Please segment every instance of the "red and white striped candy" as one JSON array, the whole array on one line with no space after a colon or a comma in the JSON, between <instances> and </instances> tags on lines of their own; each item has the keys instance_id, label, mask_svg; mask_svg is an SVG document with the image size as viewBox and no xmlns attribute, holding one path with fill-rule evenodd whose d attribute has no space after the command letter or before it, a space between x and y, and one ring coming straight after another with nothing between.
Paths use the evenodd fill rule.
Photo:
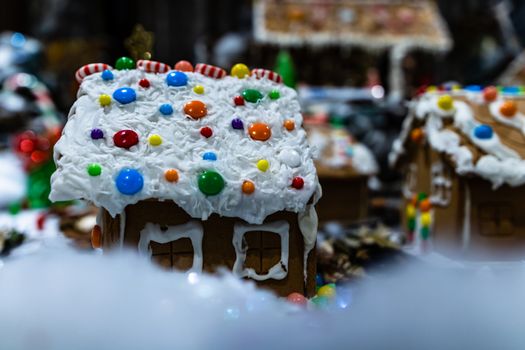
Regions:
<instances>
[{"instance_id":1,"label":"red and white striped candy","mask_svg":"<svg viewBox=\"0 0 525 350\"><path fill-rule=\"evenodd\" d=\"M81 67L76 71L75 76L76 79L78 83L81 83L83 79L84 78L89 75L99 72L101 72L107 69L112 69L112 67L106 64L102 63L91 63L93 64L88 64Z\"/></svg>"},{"instance_id":2,"label":"red and white striped candy","mask_svg":"<svg viewBox=\"0 0 525 350\"><path fill-rule=\"evenodd\" d=\"M211 65L199 63L200 64L196 64L195 68L195 72L199 73L212 78L219 79L225 77L227 73L224 69Z\"/></svg>"},{"instance_id":3,"label":"red and white striped candy","mask_svg":"<svg viewBox=\"0 0 525 350\"><path fill-rule=\"evenodd\" d=\"M282 77L278 74L272 71L266 69L256 68L257 69L252 69L251 74L255 76L258 79L266 78L277 83L282 83Z\"/></svg>"},{"instance_id":4,"label":"red and white striped candy","mask_svg":"<svg viewBox=\"0 0 525 350\"><path fill-rule=\"evenodd\" d=\"M142 69L147 72L154 73L163 73L167 72L172 69L171 68L170 66L164 63L156 61L148 60L138 60L137 63L137 67L138 69Z\"/></svg>"}]
</instances>

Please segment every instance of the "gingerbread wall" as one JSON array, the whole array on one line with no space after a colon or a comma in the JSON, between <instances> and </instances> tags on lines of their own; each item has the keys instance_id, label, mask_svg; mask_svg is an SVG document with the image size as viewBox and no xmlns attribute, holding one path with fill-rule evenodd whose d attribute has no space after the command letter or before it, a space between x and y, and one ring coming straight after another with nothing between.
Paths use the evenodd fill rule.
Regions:
<instances>
[{"instance_id":1,"label":"gingerbread wall","mask_svg":"<svg viewBox=\"0 0 525 350\"><path fill-rule=\"evenodd\" d=\"M290 224L289 239L289 257L287 277L281 280L272 279L256 282L260 286L273 290L280 295L285 296L293 292L299 292L312 297L315 293L315 249L309 254L307 264L307 279L305 284L303 271L304 241L298 225L297 213L285 212L279 212L267 217L265 223L282 220L286 220ZM232 270L236 255L232 242L234 225L239 219L223 217L214 214L207 220L202 222L204 233L202 245L203 253L203 269L208 272L215 272L221 268ZM148 222L169 226L183 224L192 219L182 209L172 202L143 201L126 208L126 224L124 244L133 249L137 249L140 237L140 232ZM248 249L245 265L263 272L278 261L280 257L280 243L275 234L268 232L255 231L247 234L246 238ZM165 267L188 268L193 261L191 242L187 239L180 239L171 244L152 244L153 254L153 259ZM113 219L106 211L104 217L104 247L108 249L118 245L118 231L120 218Z\"/></svg>"},{"instance_id":2,"label":"gingerbread wall","mask_svg":"<svg viewBox=\"0 0 525 350\"><path fill-rule=\"evenodd\" d=\"M354 176L349 178L331 177L320 177L320 183L324 192L316 207L319 219L322 222L333 220L344 222L352 222L366 217L368 201L368 188L367 184L368 176Z\"/></svg>"}]
</instances>

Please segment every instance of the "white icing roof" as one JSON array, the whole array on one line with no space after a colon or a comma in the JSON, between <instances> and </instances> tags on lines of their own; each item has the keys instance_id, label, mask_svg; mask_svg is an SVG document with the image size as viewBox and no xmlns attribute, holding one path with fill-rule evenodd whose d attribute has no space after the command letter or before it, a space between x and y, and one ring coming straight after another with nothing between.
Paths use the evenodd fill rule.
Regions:
<instances>
[{"instance_id":1,"label":"white icing roof","mask_svg":"<svg viewBox=\"0 0 525 350\"><path fill-rule=\"evenodd\" d=\"M113 216L123 211L126 205L147 199L172 200L193 217L205 219L212 213L241 218L250 223L261 223L268 215L282 210L302 212L319 187L311 152L302 125L302 118L296 91L267 79L226 77L221 79L213 79L198 73L186 72L188 83L183 86L168 86L166 82L167 73L157 74L134 70L112 70L115 79L105 81L98 72L84 78L79 90L77 100L71 109L62 137L55 146L55 159L57 170L52 177L51 201L85 199L108 210ZM121 194L116 186L116 178L123 168L136 169L143 177L143 189L132 195ZM219 194L207 196L198 189L198 176L206 169L217 171L224 178L225 186ZM136 101L124 105L112 98L109 106L101 107L98 96L105 94L112 96L114 91L123 87L130 87L136 91ZM123 129L135 130L139 137L138 144L128 149L116 147L112 135ZM193 99L205 102L208 114L197 121L184 114L184 105ZM247 127L256 122L266 123L271 129L271 137L266 141L252 140ZM235 106L233 99L246 89L257 89L264 97L257 103L245 102L245 106ZM163 174L170 168L177 169L179 176L178 182L167 182ZM88 164L98 163L102 170L100 176L90 176L87 171ZM255 192L248 195L241 190L244 180L254 182ZM159 111L159 106L171 103L174 113L165 117ZM162 145L151 146L147 138L153 134L161 135ZM261 158L269 161L269 168L265 173L255 166ZM305 181L302 189L292 188L293 177L300 177ZM92 128L100 128L105 136L101 139L91 139ZM235 118L241 119L245 127L241 130L232 128L231 121ZM282 124L287 118L295 121L295 129L289 132ZM202 136L199 129L208 126L214 134L209 138ZM215 152L217 161L202 160L205 152ZM281 97L273 101L267 94L273 90L278 90ZM138 84L143 77L150 81L150 88L142 88ZM192 88L200 84L204 89L204 94L197 94Z\"/></svg>"},{"instance_id":2,"label":"white icing roof","mask_svg":"<svg viewBox=\"0 0 525 350\"><path fill-rule=\"evenodd\" d=\"M514 94L504 94L500 92L495 100L489 102L484 99L482 91L477 92L464 90L448 92L429 92L410 102L410 109L409 114L403 125L402 131L399 138L394 142L389 159L391 164L395 165L405 152L405 148L414 125L418 121L423 122L422 129L429 144L436 151L449 155L454 162L456 171L459 175L470 174L477 175L491 182L495 188L505 184L513 186L520 186L525 184L525 161L521 155L525 149L525 115L518 111L513 117L505 117L499 111L502 104L507 100L524 101L522 97L518 97ZM450 95L453 99L454 108L449 111L445 111L438 106L438 99L444 95ZM493 133L490 138L481 138L476 136L476 128L482 125L489 127ZM447 127L443 121L448 118L452 120L452 127ZM516 134L518 139L509 140L511 132ZM472 149L475 149L477 154L473 154Z\"/></svg>"}]
</instances>

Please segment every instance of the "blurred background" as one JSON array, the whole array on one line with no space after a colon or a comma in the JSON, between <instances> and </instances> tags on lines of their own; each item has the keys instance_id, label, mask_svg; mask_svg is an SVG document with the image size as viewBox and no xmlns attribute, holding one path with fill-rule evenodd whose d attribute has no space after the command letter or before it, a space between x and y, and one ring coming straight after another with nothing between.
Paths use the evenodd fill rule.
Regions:
<instances>
[{"instance_id":1,"label":"blurred background","mask_svg":"<svg viewBox=\"0 0 525 350\"><path fill-rule=\"evenodd\" d=\"M357 225L365 223L384 224L394 229L400 226L401 176L388 165L388 155L407 112L406 101L425 90L456 85L521 84L525 58L521 55L525 37L525 2L516 0L361 1L320 1L197 0L184 2L164 0L135 1L70 0L12 1L2 0L0 27L0 138L2 170L0 206L13 215L24 209L48 208L49 177L54 168L50 153L75 97L78 85L74 78L75 71L84 64L96 62L114 63L121 55L136 58L136 49L143 44L153 59L173 65L180 60L211 63L229 70L236 63L275 70L284 77L285 84L298 89L311 142L322 153L317 164L325 195L318 207L321 221ZM91 209L85 208L81 214L68 212L63 228L69 228L73 236L86 237L76 231L90 231L91 220L81 229L74 223L85 214L94 215ZM65 216L63 207L57 207L54 212ZM310 35L321 32L327 35Z\"/></svg>"}]
</instances>

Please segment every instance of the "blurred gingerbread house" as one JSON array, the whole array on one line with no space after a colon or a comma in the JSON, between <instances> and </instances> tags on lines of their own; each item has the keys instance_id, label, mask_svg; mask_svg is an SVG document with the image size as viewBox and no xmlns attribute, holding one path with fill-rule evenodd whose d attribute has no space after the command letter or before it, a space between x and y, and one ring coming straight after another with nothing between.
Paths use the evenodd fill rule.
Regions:
<instances>
[{"instance_id":1,"label":"blurred gingerbread house","mask_svg":"<svg viewBox=\"0 0 525 350\"><path fill-rule=\"evenodd\" d=\"M55 200L86 199L102 209L93 233L93 243L106 249L127 246L167 267L196 272L228 268L237 276L250 279L283 295L295 292L311 295L315 292L315 246L317 230L317 218L314 207L320 191L316 172L304 130L296 92L282 84L278 74L262 69L249 70L245 65L236 65L229 77L224 69L204 64L192 65L185 61L176 65L174 71L165 63L139 60L136 66L131 58L121 58L114 69L104 64L89 64L78 70L76 76L81 83L78 98L72 108L62 136L54 149L57 172L53 175L51 199Z\"/></svg>"},{"instance_id":2,"label":"blurred gingerbread house","mask_svg":"<svg viewBox=\"0 0 525 350\"><path fill-rule=\"evenodd\" d=\"M455 257L469 259L498 260L521 259L525 256L525 222L520 203L525 194L525 100L522 94L507 94L492 87L485 88L471 87L465 90L427 92L410 103L410 112L405 121L400 137L394 144L390 160L405 176L403 191L405 202L403 218L409 239L431 247L436 251Z\"/></svg>"},{"instance_id":3,"label":"blurred gingerbread house","mask_svg":"<svg viewBox=\"0 0 525 350\"><path fill-rule=\"evenodd\" d=\"M404 75L401 65L402 60L410 50L417 49L432 52L443 52L451 48L451 40L446 27L434 2L423 0L397 0L393 1L379 0L370 1L354 0L257 0L254 7L254 29L255 39L259 42L287 47L310 46L320 49L335 45L347 47L357 47L372 51L389 50L390 54L389 84L392 96L401 97L404 90Z\"/></svg>"}]
</instances>

